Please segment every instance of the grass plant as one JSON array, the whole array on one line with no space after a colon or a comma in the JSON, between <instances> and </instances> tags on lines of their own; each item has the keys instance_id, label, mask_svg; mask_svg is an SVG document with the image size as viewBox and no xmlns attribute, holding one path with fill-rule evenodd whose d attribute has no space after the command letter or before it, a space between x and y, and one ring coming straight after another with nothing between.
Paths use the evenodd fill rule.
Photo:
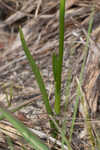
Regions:
<instances>
[{"instance_id":1,"label":"grass plant","mask_svg":"<svg viewBox=\"0 0 100 150\"><path fill-rule=\"evenodd\" d=\"M55 53L53 56L53 69L55 85L55 109L54 109L56 114L60 114L60 110L61 92L61 82L62 66L63 60L64 42L64 23L65 5L65 0L60 0L60 30L59 47L59 53L57 57ZM29 63L35 76L37 82L41 92L46 109L46 110L48 114L49 115L53 116L54 114L49 102L49 97L43 80L42 76L38 67L35 62L35 61L32 56L29 50L25 41L23 32L22 31L20 27L19 31L20 33L20 37L22 44L22 46L24 50L26 56L29 61ZM42 142L36 135L31 133L20 121L13 117L11 113L3 108L1 106L0 108L0 112L2 112L0 119L6 118L9 122L13 124L13 125L23 136L35 149L48 150L48 147L43 143ZM56 127L52 121L50 121L51 128L54 128L56 131Z\"/></svg>"},{"instance_id":2,"label":"grass plant","mask_svg":"<svg viewBox=\"0 0 100 150\"><path fill-rule=\"evenodd\" d=\"M60 114L60 109L61 109L60 105L61 101L61 91L62 71L63 58L64 48L64 24L65 4L65 0L60 0L60 19L59 42L59 51L58 56L54 53L52 57L52 63L53 73L55 88L54 92L55 94L55 100L54 111L52 108L49 101L49 97L47 92L46 87L39 69L35 62L35 61L30 52L26 43L23 32L21 28L19 28L20 37L23 49L31 67L34 74L42 95L45 107L48 114L49 117L50 115L50 124L51 128L52 128L59 132L63 142L61 142L65 144L68 146L68 150L72 150L71 146L72 136L74 129L75 122L76 118L77 111L78 109L79 99L81 99L81 102L84 107L85 96L84 98L84 96L81 88L83 79L83 73L85 65L87 53L88 51L89 39L92 27L93 19L93 12L91 15L89 26L87 39L86 46L84 53L84 59L79 79L77 77L77 86L78 84L77 90L77 94L76 101L74 109L74 111L72 119L72 124L70 130L70 135L69 140L67 139L64 130L65 132L65 124L62 125L64 125L62 129L60 127L59 129L59 124L57 122L55 118L55 114L58 115ZM2 119L6 118L18 131L26 140L26 141L30 143L31 146L37 150L49 150L49 148L34 134L17 119L8 111L4 108L5 107L0 106L0 111L2 114L0 115L0 119ZM94 145L95 141L93 136L92 133L91 123L89 122L88 121L89 117L87 109L83 107L85 111L86 117L86 118L85 122L87 126L87 130L90 136L90 140L92 144L92 149L94 149ZM68 102L70 93L71 75L71 71L70 69L67 82L66 93L67 91L66 100L66 109L68 106ZM13 150L13 147L11 142L9 138L8 137L8 142L11 147L12 150ZM14 112L21 108L17 108L14 110L11 111Z\"/></svg>"}]
</instances>

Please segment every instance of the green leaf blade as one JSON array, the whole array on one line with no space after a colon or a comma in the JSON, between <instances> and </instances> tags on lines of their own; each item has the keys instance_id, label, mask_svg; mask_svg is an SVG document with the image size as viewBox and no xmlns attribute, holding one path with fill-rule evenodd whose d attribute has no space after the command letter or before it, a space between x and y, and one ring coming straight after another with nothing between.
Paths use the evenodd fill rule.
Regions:
<instances>
[{"instance_id":1,"label":"green leaf blade","mask_svg":"<svg viewBox=\"0 0 100 150\"><path fill-rule=\"evenodd\" d=\"M61 94L61 84L62 70L63 59L64 47L64 22L65 8L65 0L60 0L60 24L59 31L60 29L59 38L59 54L57 58L56 67L56 78L55 89L56 87L55 92L55 111L58 116L60 113L60 108Z\"/></svg>"},{"instance_id":2,"label":"green leaf blade","mask_svg":"<svg viewBox=\"0 0 100 150\"><path fill-rule=\"evenodd\" d=\"M53 113L51 107L49 103L48 95L45 87L44 82L41 75L38 67L35 62L35 61L32 56L29 50L25 41L23 33L21 29L22 28L19 29L21 42L25 53L30 65L32 69L32 71L34 74L39 87L42 94L46 109L49 115L50 113L52 116Z\"/></svg>"},{"instance_id":3,"label":"green leaf blade","mask_svg":"<svg viewBox=\"0 0 100 150\"><path fill-rule=\"evenodd\" d=\"M17 119L8 111L3 108L0 108L0 112L2 112L3 116L14 126L25 139L25 140L31 144L33 148L40 150L49 150L49 148L40 140L38 136L33 133L27 128L25 127L23 123L22 123Z\"/></svg>"}]
</instances>

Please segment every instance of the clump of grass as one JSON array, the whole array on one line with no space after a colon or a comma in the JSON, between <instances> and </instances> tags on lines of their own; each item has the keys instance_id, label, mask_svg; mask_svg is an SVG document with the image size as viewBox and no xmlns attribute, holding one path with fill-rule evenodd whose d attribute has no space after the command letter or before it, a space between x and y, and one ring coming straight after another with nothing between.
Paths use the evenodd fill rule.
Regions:
<instances>
[{"instance_id":1,"label":"clump of grass","mask_svg":"<svg viewBox=\"0 0 100 150\"><path fill-rule=\"evenodd\" d=\"M61 83L62 67L63 60L64 44L64 22L65 6L65 0L61 0L60 3L60 30L59 47L59 53L57 57L56 54L53 54L52 63L53 61L53 71L55 86L55 92L54 90L55 96L55 106L54 110L56 114L60 114L60 109L61 93ZM38 67L35 62L35 61L30 52L25 41L23 33L21 29L21 28L19 29L20 35L20 36L23 48L26 56L29 61L29 63L35 76L35 78L37 82L41 92L47 113L49 114L47 115L51 115L53 116L54 114L49 102L49 98L47 97L49 97L46 89L45 84L43 80L42 76ZM53 124L51 120L50 123L52 129L53 127L56 131L56 128L54 124Z\"/></svg>"},{"instance_id":2,"label":"clump of grass","mask_svg":"<svg viewBox=\"0 0 100 150\"><path fill-rule=\"evenodd\" d=\"M35 61L30 52L25 41L24 35L21 29L22 28L19 28L21 43L22 41L22 46L24 50L26 56L29 61L29 63L35 76L35 78L37 82L41 92L46 110L51 119L50 121L50 125L55 131L59 131L60 134L62 138L63 143L67 143L65 144L67 145L69 150L72 150L71 146L72 136L74 128L76 117L77 112L78 108L79 100L80 98L83 106L84 106L84 97L81 87L83 79L83 73L86 59L87 53L87 49L89 41L89 37L91 32L93 18L91 18L88 33L87 42L86 46L85 55L84 61L82 65L82 69L80 75L80 80L76 79L78 84L77 93L76 103L75 105L74 112L72 120L72 124L70 130L70 135L69 140L65 137L64 126L63 129L59 129L59 125L56 120L57 119L53 119L55 114L55 112L58 116L60 113L61 92L61 88L62 70L63 59L64 47L64 24L65 4L65 0L60 0L60 28L59 47L59 53L57 57L55 53L54 52L52 59L52 64L54 80L55 88L54 92L55 94L55 102L54 111L51 107L49 102L49 98L42 76L38 67L35 62ZM0 111L2 114L0 117L1 119L5 118L10 122L13 124L13 125L24 138L30 143L33 148L40 150L49 150L49 148L34 134L23 125L23 123L22 123L13 116L9 111L5 110L5 108L1 107L0 106ZM91 124L88 122L89 116L88 118L88 113L87 108L84 108L86 113L86 123L88 127L87 130L90 136L90 138L92 145L92 150L94 147L94 138L92 134ZM67 107L70 90L71 78L71 69L69 72L67 87L66 90L67 91L66 102L66 107ZM9 138L8 137L8 142L11 147L12 150L13 148L13 146ZM14 112L18 109L16 109L11 112Z\"/></svg>"},{"instance_id":3,"label":"clump of grass","mask_svg":"<svg viewBox=\"0 0 100 150\"><path fill-rule=\"evenodd\" d=\"M63 60L64 42L64 23L65 5L65 0L60 0L60 30L59 47L59 53L57 57L55 53L53 56L53 69L55 85L55 106L54 110L56 114L60 114L60 110L61 92L61 82L62 66ZM52 116L54 115L53 109L51 107L49 101L49 97L43 80L42 76L38 67L35 62L35 61L30 52L25 41L24 35L21 29L22 28L19 28L21 43L22 41L22 46L24 50L26 56L29 61L29 63L35 76L35 78L37 82L41 92L47 113ZM43 143L36 135L31 133L22 123L11 115L10 112L6 111L5 109L0 107L0 112L1 110L2 114L0 118L3 119L4 117L13 124L13 125L23 136L34 148L44 150L48 150L48 147L44 144ZM57 132L56 127L52 120L50 120L50 124L51 128L53 128Z\"/></svg>"}]
</instances>

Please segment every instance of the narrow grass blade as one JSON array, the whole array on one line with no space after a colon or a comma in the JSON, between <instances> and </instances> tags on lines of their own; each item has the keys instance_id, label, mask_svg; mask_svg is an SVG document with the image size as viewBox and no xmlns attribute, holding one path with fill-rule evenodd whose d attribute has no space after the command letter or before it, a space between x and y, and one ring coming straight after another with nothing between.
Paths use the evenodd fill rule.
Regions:
<instances>
[{"instance_id":1,"label":"narrow grass blade","mask_svg":"<svg viewBox=\"0 0 100 150\"><path fill-rule=\"evenodd\" d=\"M74 109L74 113L72 118L72 122L70 130L70 143L71 143L73 131L74 129L75 122L78 109L79 103L80 93L78 88L77 90L77 94L76 101Z\"/></svg>"},{"instance_id":2,"label":"narrow grass blade","mask_svg":"<svg viewBox=\"0 0 100 150\"><path fill-rule=\"evenodd\" d=\"M39 139L40 138L36 136L38 135L33 134L29 129L25 127L23 123L22 123L12 115L9 111L5 110L5 108L1 108L0 106L0 112L2 112L3 116L18 130L21 135L25 138L27 142L29 142L32 146L34 148L37 150L49 150L49 148Z\"/></svg>"},{"instance_id":3,"label":"narrow grass blade","mask_svg":"<svg viewBox=\"0 0 100 150\"><path fill-rule=\"evenodd\" d=\"M60 133L60 135L62 138L65 144L67 145L68 149L68 150L72 150L69 140L66 138L64 131L62 131L62 130L58 125L55 119L53 118L55 117L50 116L51 119Z\"/></svg>"},{"instance_id":4,"label":"narrow grass blade","mask_svg":"<svg viewBox=\"0 0 100 150\"><path fill-rule=\"evenodd\" d=\"M41 92L41 94L42 94L46 109L49 115L50 113L52 116L53 113L51 107L49 103L48 95L45 87L44 82L41 75L38 67L35 62L35 61L32 56L29 50L25 41L23 33L21 29L21 27L19 30L20 34L20 38L22 43L23 48L28 60L33 72L35 75L35 79L36 79Z\"/></svg>"},{"instance_id":5,"label":"narrow grass blade","mask_svg":"<svg viewBox=\"0 0 100 150\"><path fill-rule=\"evenodd\" d=\"M56 76L57 71L56 73L57 67L57 57L55 53L54 52L52 58L52 62L53 74L54 80L56 83L56 78L57 74Z\"/></svg>"},{"instance_id":6,"label":"narrow grass blade","mask_svg":"<svg viewBox=\"0 0 100 150\"><path fill-rule=\"evenodd\" d=\"M76 80L78 85L78 89L81 101L83 108L84 113L85 115L85 119L84 117L85 121L85 122L87 129L87 131L89 135L90 141L92 145L92 150L94 150L95 142L95 137L93 135L91 122L88 120L90 120L87 106L85 103L86 103L85 97L81 87L81 85L77 77Z\"/></svg>"},{"instance_id":7,"label":"narrow grass blade","mask_svg":"<svg viewBox=\"0 0 100 150\"><path fill-rule=\"evenodd\" d=\"M86 39L86 44L84 52L84 58L81 69L80 75L80 79L79 80L81 85L82 85L83 79L83 74L85 66L85 64L87 56L88 51L89 39L91 33L93 22L94 8L93 6L92 10L92 14L91 12L90 18L88 30L87 41ZM76 116L78 108L79 101L80 97L80 92L78 87L77 90L77 94L75 108L74 107L74 112L72 120L72 125L70 131L70 140L71 142L74 127L75 122L76 118Z\"/></svg>"},{"instance_id":8,"label":"narrow grass blade","mask_svg":"<svg viewBox=\"0 0 100 150\"><path fill-rule=\"evenodd\" d=\"M65 8L65 0L60 0L60 30L59 45L59 51L58 60L56 64L57 64L56 71L56 80L55 89L56 87L55 94L55 110L56 114L59 114L60 112L60 108L61 94L61 80L62 68L63 58L64 44L64 22Z\"/></svg>"},{"instance_id":9,"label":"narrow grass blade","mask_svg":"<svg viewBox=\"0 0 100 150\"><path fill-rule=\"evenodd\" d=\"M81 86L82 84L83 78L83 74L85 66L87 56L88 52L88 50L89 40L92 29L93 22L94 18L93 19L94 13L94 8L93 6L92 11L90 17L89 25L88 29L88 33L86 39L86 43L84 51L85 55L84 53L84 58L81 69L80 78Z\"/></svg>"}]
</instances>

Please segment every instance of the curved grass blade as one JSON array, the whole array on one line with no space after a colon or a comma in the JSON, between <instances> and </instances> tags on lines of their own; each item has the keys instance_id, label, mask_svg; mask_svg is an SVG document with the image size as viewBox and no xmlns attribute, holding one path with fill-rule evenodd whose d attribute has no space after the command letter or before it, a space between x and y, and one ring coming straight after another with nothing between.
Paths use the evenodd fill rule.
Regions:
<instances>
[{"instance_id":1,"label":"curved grass blade","mask_svg":"<svg viewBox=\"0 0 100 150\"><path fill-rule=\"evenodd\" d=\"M4 117L14 126L25 139L26 141L32 145L32 147L36 149L37 150L49 150L49 148L40 140L38 136L34 134L26 127L25 127L23 123L22 123L12 115L9 111L5 110L6 109L2 107L2 109L0 106L0 112L2 112L3 117Z\"/></svg>"},{"instance_id":2,"label":"curved grass blade","mask_svg":"<svg viewBox=\"0 0 100 150\"><path fill-rule=\"evenodd\" d=\"M20 27L19 29L21 42L25 53L30 65L32 69L32 71L34 74L35 75L35 79L36 79L41 92L41 94L42 94L46 109L48 113L49 114L53 115L53 113L51 107L49 103L48 95L45 87L44 82L41 75L38 67L35 62L35 61L32 56L29 50L25 41L23 33Z\"/></svg>"}]
</instances>

